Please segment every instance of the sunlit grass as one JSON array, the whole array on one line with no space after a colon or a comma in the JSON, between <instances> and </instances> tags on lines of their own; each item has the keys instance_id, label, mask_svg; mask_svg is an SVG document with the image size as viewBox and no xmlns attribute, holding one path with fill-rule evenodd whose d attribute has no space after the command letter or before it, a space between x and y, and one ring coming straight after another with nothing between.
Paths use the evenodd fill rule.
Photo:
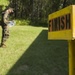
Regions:
<instances>
[{"instance_id":1,"label":"sunlit grass","mask_svg":"<svg viewBox=\"0 0 75 75\"><path fill-rule=\"evenodd\" d=\"M8 48L0 48L0 75L56 75L54 74L59 75L67 75L68 73L68 58L67 54L68 56L67 49L67 42L65 41L52 41L47 39L47 28L41 27L24 26L15 26L11 28L10 29L10 37L7 41L6 43L7 47ZM0 29L0 40L1 38L1 27Z\"/></svg>"},{"instance_id":2,"label":"sunlit grass","mask_svg":"<svg viewBox=\"0 0 75 75\"><path fill-rule=\"evenodd\" d=\"M8 69L12 69L11 68L17 61L27 49L39 34L42 30L42 28L41 27L37 28L38 27L34 27L28 26L30 27L26 26L17 26L10 28L10 38L7 40L6 45L7 43L7 48L0 48L0 75L4 75L10 70ZM0 39L1 37L1 27L0 29Z\"/></svg>"}]
</instances>

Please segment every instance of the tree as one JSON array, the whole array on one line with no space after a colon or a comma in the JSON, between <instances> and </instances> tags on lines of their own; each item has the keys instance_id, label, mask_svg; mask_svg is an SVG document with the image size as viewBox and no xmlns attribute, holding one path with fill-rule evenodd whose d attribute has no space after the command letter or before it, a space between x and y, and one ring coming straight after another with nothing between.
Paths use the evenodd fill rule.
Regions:
<instances>
[{"instance_id":1,"label":"tree","mask_svg":"<svg viewBox=\"0 0 75 75\"><path fill-rule=\"evenodd\" d=\"M14 7L15 11L15 16L16 18L27 19L31 20L31 22L33 22L37 24L42 23L47 23L47 19L49 14L61 9L62 8L63 8L69 5L74 3L75 1L73 0L8 0L10 1L10 5ZM64 6L61 6L62 5Z\"/></svg>"},{"instance_id":2,"label":"tree","mask_svg":"<svg viewBox=\"0 0 75 75\"><path fill-rule=\"evenodd\" d=\"M68 0L64 0L63 5L63 9L66 5L66 1Z\"/></svg>"}]
</instances>

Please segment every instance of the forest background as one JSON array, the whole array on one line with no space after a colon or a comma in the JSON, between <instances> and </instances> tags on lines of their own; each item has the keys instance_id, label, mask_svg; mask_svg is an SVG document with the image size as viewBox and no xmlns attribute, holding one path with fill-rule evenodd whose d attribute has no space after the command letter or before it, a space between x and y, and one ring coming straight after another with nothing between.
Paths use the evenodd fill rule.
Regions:
<instances>
[{"instance_id":1,"label":"forest background","mask_svg":"<svg viewBox=\"0 0 75 75\"><path fill-rule=\"evenodd\" d=\"M17 25L36 25L47 26L48 15L63 8L64 7L74 4L75 4L75 0L1 0L0 3L0 15L1 13L5 8L9 6L14 8L15 14L15 19L17 19L17 23L20 23Z\"/></svg>"}]
</instances>

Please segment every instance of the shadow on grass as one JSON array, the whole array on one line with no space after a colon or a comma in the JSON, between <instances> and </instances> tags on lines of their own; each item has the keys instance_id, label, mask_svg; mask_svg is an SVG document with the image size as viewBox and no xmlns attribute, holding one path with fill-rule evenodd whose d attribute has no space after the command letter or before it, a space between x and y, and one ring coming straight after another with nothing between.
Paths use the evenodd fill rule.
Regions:
<instances>
[{"instance_id":1,"label":"shadow on grass","mask_svg":"<svg viewBox=\"0 0 75 75\"><path fill-rule=\"evenodd\" d=\"M39 35L30 46L22 56L21 58L20 56L20 58L9 71L6 75L68 75L68 49L67 45L68 47L67 41L63 41L59 40L53 41L47 39L47 30L43 30Z\"/></svg>"}]
</instances>

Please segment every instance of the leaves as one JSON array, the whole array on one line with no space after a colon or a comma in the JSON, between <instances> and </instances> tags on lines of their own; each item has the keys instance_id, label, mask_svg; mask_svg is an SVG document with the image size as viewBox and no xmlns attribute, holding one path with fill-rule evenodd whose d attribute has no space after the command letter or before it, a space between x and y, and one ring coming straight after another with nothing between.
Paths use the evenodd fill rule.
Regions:
<instances>
[{"instance_id":1,"label":"leaves","mask_svg":"<svg viewBox=\"0 0 75 75\"><path fill-rule=\"evenodd\" d=\"M31 22L35 23L39 23L37 24L45 22L46 24L47 20L49 14L54 12L58 10L71 4L73 3L71 2L75 2L74 0L10 0L10 5L14 7L15 9L15 16L16 18L27 19L31 20Z\"/></svg>"}]
</instances>

